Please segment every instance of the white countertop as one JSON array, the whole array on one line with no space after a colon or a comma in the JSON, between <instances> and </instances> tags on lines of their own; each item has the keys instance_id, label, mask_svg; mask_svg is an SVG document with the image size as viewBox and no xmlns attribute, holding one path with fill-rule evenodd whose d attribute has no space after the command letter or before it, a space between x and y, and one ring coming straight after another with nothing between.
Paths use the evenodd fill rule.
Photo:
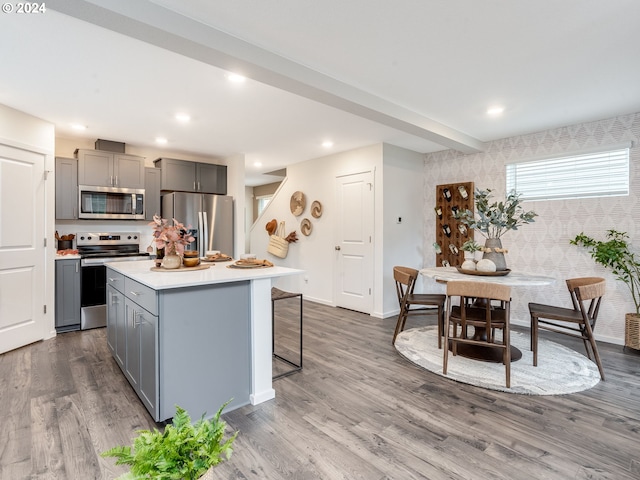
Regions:
<instances>
[{"instance_id":1,"label":"white countertop","mask_svg":"<svg viewBox=\"0 0 640 480\"><path fill-rule=\"evenodd\" d=\"M304 272L303 270L277 266L251 269L237 269L227 268L232 262L202 263L211 267L203 270L171 271L152 271L151 268L155 266L154 260L143 260L139 261L110 262L105 265L155 290L160 290L221 283L252 280L262 278L268 278L300 274Z\"/></svg>"},{"instance_id":2,"label":"white countertop","mask_svg":"<svg viewBox=\"0 0 640 480\"><path fill-rule=\"evenodd\" d=\"M78 254L68 254L64 255L56 254L55 259L56 260L70 260L79 259L82 257Z\"/></svg>"}]
</instances>

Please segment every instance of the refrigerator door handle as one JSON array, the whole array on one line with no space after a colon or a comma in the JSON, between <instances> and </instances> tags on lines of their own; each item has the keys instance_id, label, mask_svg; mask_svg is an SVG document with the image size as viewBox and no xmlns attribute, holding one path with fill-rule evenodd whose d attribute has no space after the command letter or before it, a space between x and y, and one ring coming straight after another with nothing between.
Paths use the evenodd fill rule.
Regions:
<instances>
[{"instance_id":1,"label":"refrigerator door handle","mask_svg":"<svg viewBox=\"0 0 640 480\"><path fill-rule=\"evenodd\" d=\"M212 248L209 244L209 239L208 216L208 212L202 212L202 216L204 225L204 238L202 242L202 256L205 256L206 252L206 250Z\"/></svg>"},{"instance_id":2,"label":"refrigerator door handle","mask_svg":"<svg viewBox=\"0 0 640 480\"><path fill-rule=\"evenodd\" d=\"M205 253L203 247L203 243L202 238L205 233L204 227L203 216L203 212L199 211L198 214L198 237L197 241L199 254L200 257L203 257Z\"/></svg>"}]
</instances>

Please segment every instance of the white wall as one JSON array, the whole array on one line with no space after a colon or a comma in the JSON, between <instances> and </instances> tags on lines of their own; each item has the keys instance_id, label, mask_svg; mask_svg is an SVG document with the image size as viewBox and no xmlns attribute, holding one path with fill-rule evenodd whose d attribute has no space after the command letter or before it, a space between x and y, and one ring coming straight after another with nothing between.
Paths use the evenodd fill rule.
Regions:
<instances>
[{"instance_id":1,"label":"white wall","mask_svg":"<svg viewBox=\"0 0 640 480\"><path fill-rule=\"evenodd\" d=\"M382 318L399 313L399 309L393 276L393 267L398 265L421 269L424 257L422 239L424 232L424 221L422 205L423 175L424 155L385 143L384 148L383 175L382 173L384 198L383 203L384 212L381 229L383 252L382 275L383 287L376 290L383 292ZM420 291L422 284L416 285L416 292ZM398 217L403 219L398 224Z\"/></svg>"},{"instance_id":2,"label":"white wall","mask_svg":"<svg viewBox=\"0 0 640 480\"><path fill-rule=\"evenodd\" d=\"M279 265L306 270L304 275L277 279L276 284L279 288L303 293L306 299L329 305L335 305L333 291L334 264L336 259L334 234L335 208L335 178L339 176L370 171L375 172L376 194L376 223L383 209L378 205L378 196L382 199L382 190L378 191L377 186L380 182L379 176L382 170L382 145L379 144L303 162L287 167L287 176L263 213L256 221L250 233L251 252L256 254L260 258L267 258ZM297 243L290 244L287 258L280 259L267 253L268 235L264 226L273 218L285 222L286 233L296 230L299 239ZM290 211L290 196L297 191L302 191L306 196L306 210L296 218ZM318 219L313 218L310 213L310 204L316 199L323 205L323 215ZM300 224L303 218L308 218L312 224L312 233L308 236L301 235ZM381 264L381 256L375 260L377 277Z\"/></svg>"},{"instance_id":3,"label":"white wall","mask_svg":"<svg viewBox=\"0 0 640 480\"><path fill-rule=\"evenodd\" d=\"M633 141L630 157L630 195L621 197L525 202L524 208L539 213L535 223L524 226L517 231L510 231L502 239L503 246L508 249L507 264L510 269L556 277L556 283L552 286L527 289L514 288L512 316L517 323L529 325L528 302L536 302L570 306L564 279L573 277L600 276L607 280L607 288L596 330L596 337L602 340L620 344L624 343L624 313L636 311L625 284L614 279L609 270L595 264L586 251L568 243L581 232L604 241L608 228L627 232L636 249L640 249L640 194L638 188L640 177L640 113L628 115L489 142L486 151L478 154L464 155L450 150L426 155L424 167L425 188L424 199L425 234L424 239L424 266L435 266L435 255L431 246L435 239L434 211L436 186L440 184L473 181L477 189L494 188L496 195L505 195L505 162L550 154L563 154L584 148ZM429 286L439 291L441 286Z\"/></svg>"},{"instance_id":4,"label":"white wall","mask_svg":"<svg viewBox=\"0 0 640 480\"><path fill-rule=\"evenodd\" d=\"M379 144L300 163L287 168L287 177L262 215L256 222L250 234L252 252L270 259L278 264L306 270L304 276L276 280L279 288L302 292L306 299L334 306L334 270L336 258L334 229L335 213L335 179L339 176L370 171L374 173L374 279L372 316L380 318L397 314L398 307L392 273L393 265L405 265L419 268L422 264L423 219L421 206L423 183L422 171L424 158L421 154L386 144ZM273 218L285 221L287 233L296 229L300 241L290 245L288 257L282 260L267 254L268 238L265 226ZM290 196L299 190L306 194L307 208L300 217L294 217L290 211ZM323 216L318 220L310 216L309 207L314 199L323 204ZM313 228L311 235L305 238L300 232L300 221L305 217L311 220ZM395 223L398 216L402 216L402 224Z\"/></svg>"},{"instance_id":5,"label":"white wall","mask_svg":"<svg viewBox=\"0 0 640 480\"><path fill-rule=\"evenodd\" d=\"M55 162L54 157L54 128L53 124L6 106L0 104L0 143L40 153L45 155L44 172L51 172L47 180L45 198L44 229L46 237L51 240L47 243L44 262L44 297L47 307L47 313L43 314L42 325L43 329L42 338L47 338L55 336L55 259L56 244L53 239L55 230L54 220L55 214L55 176L53 175Z\"/></svg>"}]
</instances>

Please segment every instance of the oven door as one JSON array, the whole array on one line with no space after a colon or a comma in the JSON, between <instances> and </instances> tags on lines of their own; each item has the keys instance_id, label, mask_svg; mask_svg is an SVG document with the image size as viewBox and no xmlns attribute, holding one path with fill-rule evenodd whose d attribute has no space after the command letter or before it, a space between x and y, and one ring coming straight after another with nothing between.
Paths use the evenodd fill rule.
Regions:
<instances>
[{"instance_id":1,"label":"oven door","mask_svg":"<svg viewBox=\"0 0 640 480\"><path fill-rule=\"evenodd\" d=\"M106 327L106 268L105 263L116 261L128 261L147 260L151 257L141 254L139 255L132 255L85 258L81 259L81 330L102 327Z\"/></svg>"},{"instance_id":2,"label":"oven door","mask_svg":"<svg viewBox=\"0 0 640 480\"><path fill-rule=\"evenodd\" d=\"M106 326L106 266L103 264L87 264L81 260L81 330Z\"/></svg>"}]
</instances>

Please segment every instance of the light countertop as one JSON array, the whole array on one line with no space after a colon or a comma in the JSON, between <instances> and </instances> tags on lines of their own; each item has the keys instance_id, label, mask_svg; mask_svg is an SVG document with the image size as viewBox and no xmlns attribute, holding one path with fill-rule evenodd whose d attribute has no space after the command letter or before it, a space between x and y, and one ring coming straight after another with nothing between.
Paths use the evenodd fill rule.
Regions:
<instances>
[{"instance_id":1,"label":"light countertop","mask_svg":"<svg viewBox=\"0 0 640 480\"><path fill-rule=\"evenodd\" d=\"M208 269L201 270L159 271L152 271L151 268L155 266L154 260L142 260L140 261L110 262L105 265L120 273L137 281L155 290L160 290L212 284L234 282L301 274L303 270L277 266L251 269L237 269L227 267L235 262L227 262L203 263L203 265L210 265Z\"/></svg>"},{"instance_id":2,"label":"light countertop","mask_svg":"<svg viewBox=\"0 0 640 480\"><path fill-rule=\"evenodd\" d=\"M70 254L64 255L56 254L55 259L56 260L70 260L79 259L82 257L78 254Z\"/></svg>"}]
</instances>

